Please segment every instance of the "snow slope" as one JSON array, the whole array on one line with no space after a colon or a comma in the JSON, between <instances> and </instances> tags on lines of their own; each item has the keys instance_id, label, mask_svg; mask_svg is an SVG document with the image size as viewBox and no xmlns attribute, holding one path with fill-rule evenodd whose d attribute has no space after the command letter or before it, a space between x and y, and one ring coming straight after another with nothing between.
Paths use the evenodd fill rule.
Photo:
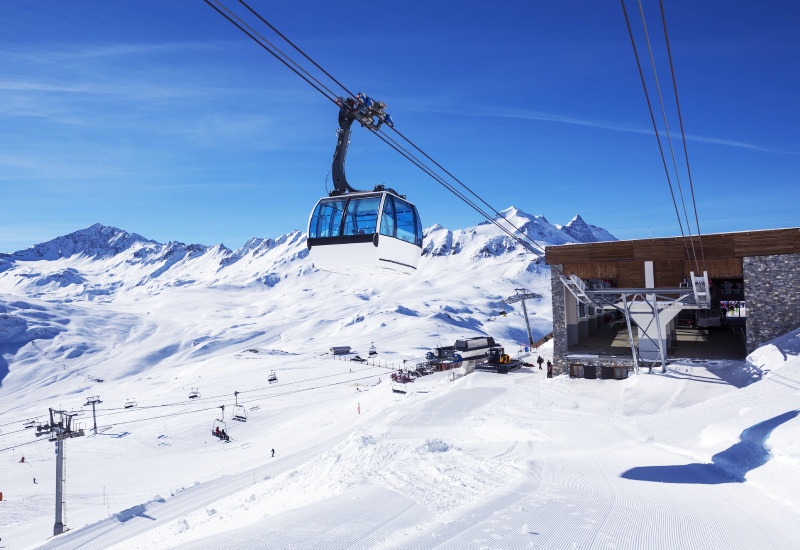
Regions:
<instances>
[{"instance_id":1,"label":"snow slope","mask_svg":"<svg viewBox=\"0 0 800 550\"><path fill-rule=\"evenodd\" d=\"M622 381L547 379L540 370L527 368L505 375L475 373L452 380L445 372L416 380L408 394L392 393L387 374L405 361L417 362L429 347L468 335L490 333L514 352L526 336L520 311L488 321L502 298L522 286L544 293L546 298L531 304L536 337L550 330L549 271L538 260L509 245L492 225L451 232L449 249L431 244L448 242L443 228L430 228L419 274L362 280L317 272L304 262L301 234L248 243L240 252L211 247L193 252L138 239L118 253L13 260L0 279L0 356L7 372L0 388L0 491L0 538L10 548L521 548L792 548L800 538L800 486L795 471L800 459L800 330L758 349L747 361L673 364L666 375L641 375ZM92 428L91 408L83 406L88 396L99 395L98 432L67 441L66 523L72 530L51 540L55 459L51 442L39 441L21 423L45 416L49 407L83 411L79 421ZM327 352L332 345L350 345L363 354L374 341L380 363L364 364L336 359ZM232 442L221 443L209 433L222 404ZM230 421L235 391L249 418L245 423ZM72 273L70 282L62 286L54 273ZM138 400L136 409L122 407L129 397ZM200 399L188 400L192 388L200 389ZM278 383L266 381L274 369Z\"/></svg>"}]
</instances>

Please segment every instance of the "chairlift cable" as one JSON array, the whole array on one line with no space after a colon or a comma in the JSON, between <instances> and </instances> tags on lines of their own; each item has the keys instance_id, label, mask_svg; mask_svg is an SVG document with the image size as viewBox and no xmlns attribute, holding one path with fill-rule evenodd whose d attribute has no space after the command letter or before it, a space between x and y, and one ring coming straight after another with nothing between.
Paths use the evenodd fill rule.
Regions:
<instances>
[{"instance_id":1,"label":"chairlift cable","mask_svg":"<svg viewBox=\"0 0 800 550\"><path fill-rule=\"evenodd\" d=\"M678 168L675 153L675 149L671 137L667 115L661 90L654 57L648 30L641 0L638 0L639 9L645 38L651 63L655 85L660 104L662 114L665 127L666 140L670 150L675 177L678 190L683 209L685 220L695 266L695 270L699 272L699 267L693 240L691 227L688 216Z\"/></svg>"},{"instance_id":2,"label":"chairlift cable","mask_svg":"<svg viewBox=\"0 0 800 550\"><path fill-rule=\"evenodd\" d=\"M30 441L21 443L7 447L3 448L0 448L0 452L6 451L9 450L39 442L44 441L48 441L48 439L35 439Z\"/></svg>"},{"instance_id":3,"label":"chairlift cable","mask_svg":"<svg viewBox=\"0 0 800 550\"><path fill-rule=\"evenodd\" d=\"M24 428L20 429L8 432L0 432L0 437L3 437L8 435L12 435L12 434L24 432L30 429L31 428Z\"/></svg>"},{"instance_id":4,"label":"chairlift cable","mask_svg":"<svg viewBox=\"0 0 800 550\"><path fill-rule=\"evenodd\" d=\"M203 397L190 401L186 400L168 403L153 405L140 406L135 409L125 409L124 407L106 408L102 409L98 408L96 412L107 411L111 411L104 414L98 414L97 417L99 418L135 412L139 410L155 409L167 407L190 406L201 401L218 401L230 396L228 392L224 394ZM341 376L349 373L335 373L318 377L314 377L296 381L284 383L279 386L267 386L246 390L239 391L239 394L243 394L273 389L272 395L279 396L290 394L291 392L276 393L274 390L296 384L307 382L311 382L337 376ZM360 369L365 371L378 368L385 369L385 367L372 366L366 369ZM355 379L360 380L373 377L374 375ZM353 381L350 379L343 382ZM194 412L194 410L190 410L189 412Z\"/></svg>"},{"instance_id":5,"label":"chairlift cable","mask_svg":"<svg viewBox=\"0 0 800 550\"><path fill-rule=\"evenodd\" d=\"M116 422L112 425L117 426L146 421L170 417L177 417L217 409L220 407L217 405L194 410L173 413L119 422ZM278 394L260 397L261 400L314 390L353 382L354 381L370 379L374 378L374 375L364 377L307 388L302 388ZM243 403L251 403L255 400L251 400Z\"/></svg>"},{"instance_id":6,"label":"chairlift cable","mask_svg":"<svg viewBox=\"0 0 800 550\"><path fill-rule=\"evenodd\" d=\"M367 376L305 388L301 388L280 393L274 393L262 396L256 396L248 401L243 401L243 403L251 403L283 396L350 383L357 381L370 379L374 378L374 375ZM200 412L205 412L219 408L218 405L198 409L160 415L113 423L114 426L124 425L128 424L165 418L172 418ZM43 440L38 439L32 441L26 442L0 449L0 452L14 448L38 442ZM153 406L148 408L172 406L178 406L178 403ZM113 414L129 413L135 411L128 409ZM98 415L98 418L111 415ZM251 392L256 390L245 390ZM326 375L326 377L334 375Z\"/></svg>"}]
</instances>

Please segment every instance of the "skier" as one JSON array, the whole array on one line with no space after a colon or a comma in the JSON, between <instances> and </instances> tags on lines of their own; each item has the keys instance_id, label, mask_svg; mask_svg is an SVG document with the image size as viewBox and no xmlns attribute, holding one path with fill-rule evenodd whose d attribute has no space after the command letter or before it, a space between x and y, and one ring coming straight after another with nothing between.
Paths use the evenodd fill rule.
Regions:
<instances>
[{"instance_id":1,"label":"skier","mask_svg":"<svg viewBox=\"0 0 800 550\"><path fill-rule=\"evenodd\" d=\"M544 359L540 356L538 356L537 361L537 362L539 366L539 370L542 370L542 364L544 363Z\"/></svg>"},{"instance_id":2,"label":"skier","mask_svg":"<svg viewBox=\"0 0 800 550\"><path fill-rule=\"evenodd\" d=\"M274 449L275 448L271 449L272 457L276 456L275 455L275 451Z\"/></svg>"},{"instance_id":3,"label":"skier","mask_svg":"<svg viewBox=\"0 0 800 550\"><path fill-rule=\"evenodd\" d=\"M35 476L33 479L33 483L36 484L37 484Z\"/></svg>"}]
</instances>

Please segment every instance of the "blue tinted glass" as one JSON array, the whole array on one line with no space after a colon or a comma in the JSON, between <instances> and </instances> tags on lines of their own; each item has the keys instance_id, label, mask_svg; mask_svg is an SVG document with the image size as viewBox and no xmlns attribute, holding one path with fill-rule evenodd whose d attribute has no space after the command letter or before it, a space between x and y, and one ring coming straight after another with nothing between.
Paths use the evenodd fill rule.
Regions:
<instances>
[{"instance_id":1,"label":"blue tinted glass","mask_svg":"<svg viewBox=\"0 0 800 550\"><path fill-rule=\"evenodd\" d=\"M335 237L340 235L342 215L346 199L341 199L320 201L317 206L310 221L309 228L309 238L316 238Z\"/></svg>"},{"instance_id":2,"label":"blue tinted glass","mask_svg":"<svg viewBox=\"0 0 800 550\"><path fill-rule=\"evenodd\" d=\"M380 205L380 196L375 197L359 198L352 198L347 206L344 219L344 227L343 236L351 235L374 234L377 229L378 216Z\"/></svg>"},{"instance_id":3,"label":"blue tinted glass","mask_svg":"<svg viewBox=\"0 0 800 550\"><path fill-rule=\"evenodd\" d=\"M395 237L395 213L394 202L391 195L385 195L383 210L381 218L380 230L380 234Z\"/></svg>"},{"instance_id":4,"label":"blue tinted glass","mask_svg":"<svg viewBox=\"0 0 800 550\"><path fill-rule=\"evenodd\" d=\"M419 240L418 233L419 222L415 207L411 204L398 198L394 198L394 202L396 211L396 237L413 244L418 244Z\"/></svg>"}]
</instances>

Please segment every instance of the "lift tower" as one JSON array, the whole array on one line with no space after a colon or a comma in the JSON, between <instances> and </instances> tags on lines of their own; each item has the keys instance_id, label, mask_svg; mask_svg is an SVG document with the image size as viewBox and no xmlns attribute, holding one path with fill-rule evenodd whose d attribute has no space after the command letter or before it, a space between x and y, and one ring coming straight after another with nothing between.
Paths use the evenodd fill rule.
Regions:
<instances>
[{"instance_id":1,"label":"lift tower","mask_svg":"<svg viewBox=\"0 0 800 550\"><path fill-rule=\"evenodd\" d=\"M534 342L528 316L525 300L542 298L542 295L538 293L529 292L525 289L519 288L515 290L516 294L501 301L507 304L511 304L517 302L521 302L526 323L529 342L529 349L533 349Z\"/></svg>"},{"instance_id":2,"label":"lift tower","mask_svg":"<svg viewBox=\"0 0 800 550\"><path fill-rule=\"evenodd\" d=\"M50 423L37 426L37 436L49 433L49 440L55 442L56 448L56 483L54 536L64 533L64 525L62 520L63 506L63 487L64 483L63 476L64 447L66 439L85 435L82 427L73 425L72 419L80 413L55 410L50 407L49 411ZM59 420L55 422L55 415L59 415Z\"/></svg>"},{"instance_id":3,"label":"lift tower","mask_svg":"<svg viewBox=\"0 0 800 550\"><path fill-rule=\"evenodd\" d=\"M96 411L95 408L96 404L100 404L102 402L99 396L90 396L92 397L87 397L87 401L84 406L92 405L93 414L94 434L97 435Z\"/></svg>"}]
</instances>

